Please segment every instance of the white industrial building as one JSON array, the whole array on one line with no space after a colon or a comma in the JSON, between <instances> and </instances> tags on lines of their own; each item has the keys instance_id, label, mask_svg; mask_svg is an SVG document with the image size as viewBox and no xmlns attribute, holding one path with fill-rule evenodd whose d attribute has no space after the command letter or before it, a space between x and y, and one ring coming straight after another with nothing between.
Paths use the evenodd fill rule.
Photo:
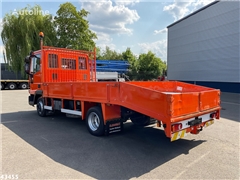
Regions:
<instances>
[{"instance_id":1,"label":"white industrial building","mask_svg":"<svg viewBox=\"0 0 240 180\"><path fill-rule=\"evenodd\" d=\"M168 26L168 49L167 60L168 68L167 75L169 80L175 80L193 83L197 84L222 89L220 91L240 93L240 1L214 1L214 2Z\"/></svg>"}]
</instances>

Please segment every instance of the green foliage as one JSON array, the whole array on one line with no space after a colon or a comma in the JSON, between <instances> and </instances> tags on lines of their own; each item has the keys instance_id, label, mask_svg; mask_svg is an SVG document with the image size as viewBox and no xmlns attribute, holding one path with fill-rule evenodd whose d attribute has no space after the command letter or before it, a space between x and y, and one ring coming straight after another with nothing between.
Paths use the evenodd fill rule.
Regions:
<instances>
[{"instance_id":1,"label":"green foliage","mask_svg":"<svg viewBox=\"0 0 240 180\"><path fill-rule=\"evenodd\" d=\"M36 50L40 49L39 36L39 32L44 32L44 45L50 46L54 46L67 48L87 50L92 50L95 46L93 39L97 38L96 34L90 31L88 21L85 19L89 13L83 9L79 11L70 3L65 3L60 6L58 12L54 22L51 15L44 15L44 13L25 13L30 11L35 12L43 12L40 6L37 5L32 7L29 6L25 8L21 9L17 12L6 14L3 20L3 29L1 35L3 43L5 47L6 53L3 52L4 57L4 61L9 64L12 70L16 72L21 72L24 76L24 58L28 55L31 50Z\"/></svg>"},{"instance_id":2,"label":"green foliage","mask_svg":"<svg viewBox=\"0 0 240 180\"><path fill-rule=\"evenodd\" d=\"M102 60L101 48L100 47L96 47L96 59L100 60L101 58Z\"/></svg>"},{"instance_id":3,"label":"green foliage","mask_svg":"<svg viewBox=\"0 0 240 180\"><path fill-rule=\"evenodd\" d=\"M99 60L122 60L123 58L122 59L122 55L121 53L117 53L115 50L111 50L107 45L105 49L102 53L102 55L96 57L99 57ZM101 52L101 50L99 47L99 51Z\"/></svg>"},{"instance_id":4,"label":"green foliage","mask_svg":"<svg viewBox=\"0 0 240 180\"><path fill-rule=\"evenodd\" d=\"M137 79L137 59L135 55L134 57L134 55L130 49L131 48L127 48L125 52L122 53L122 58L123 60L127 60L130 65L129 68L129 72L126 74L128 75L130 79Z\"/></svg>"},{"instance_id":5,"label":"green foliage","mask_svg":"<svg viewBox=\"0 0 240 180\"><path fill-rule=\"evenodd\" d=\"M151 80L155 79L160 75L162 74L164 69L167 69L164 67L164 63L162 62L160 58L156 57L150 50L147 54L141 54L138 61L137 68L138 73L137 76L137 80Z\"/></svg>"},{"instance_id":6,"label":"green foliage","mask_svg":"<svg viewBox=\"0 0 240 180\"><path fill-rule=\"evenodd\" d=\"M166 71L166 63L164 62L154 54L150 51L146 54L140 54L138 59L134 54L133 54L130 48L127 48L125 52L120 53L116 53L118 52L111 50L108 46L102 53L100 48L98 46L97 51L97 59L100 60L102 59L107 60L127 60L130 64L129 68L129 72L127 74L131 80L152 80L156 79Z\"/></svg>"},{"instance_id":7,"label":"green foliage","mask_svg":"<svg viewBox=\"0 0 240 180\"><path fill-rule=\"evenodd\" d=\"M39 37L38 35L41 30L45 33L45 45L55 45L56 39L56 33L51 20L52 19L50 15L44 15L40 13L35 13L29 14L23 12L33 11L37 9L40 12L42 8L37 5L33 7L29 6L14 13L5 14L7 15L3 19L3 29L1 35L2 41L5 47L6 53L3 54L5 60L11 67L14 72L22 72L22 75L24 75L24 58L28 55L31 50L36 50L40 48Z\"/></svg>"},{"instance_id":8,"label":"green foliage","mask_svg":"<svg viewBox=\"0 0 240 180\"><path fill-rule=\"evenodd\" d=\"M55 18L55 22L54 22L57 29L58 42L57 46L59 47L75 49L88 50L92 50L95 46L93 39L97 39L97 38L96 34L90 31L89 28L89 24L87 20L85 20L85 19L89 13L86 10L82 9L79 11L77 11L75 6L68 2L67 3L61 4L59 10L57 11L57 15Z\"/></svg>"}]
</instances>

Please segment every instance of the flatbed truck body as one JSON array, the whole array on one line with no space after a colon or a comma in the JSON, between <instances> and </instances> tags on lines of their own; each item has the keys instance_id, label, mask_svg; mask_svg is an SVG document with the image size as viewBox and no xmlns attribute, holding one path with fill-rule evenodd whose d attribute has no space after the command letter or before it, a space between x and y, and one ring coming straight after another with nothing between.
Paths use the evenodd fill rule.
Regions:
<instances>
[{"instance_id":1,"label":"flatbed truck body","mask_svg":"<svg viewBox=\"0 0 240 180\"><path fill-rule=\"evenodd\" d=\"M45 116L49 112L60 111L64 113L76 115L80 116L82 120L86 120L86 124L90 133L97 136L109 133L120 131L123 127L123 123L130 119L135 125L147 125L150 119L154 119L158 127L162 126L167 137L173 141L182 138L188 133L197 134L205 127L213 124L214 120L220 118L220 91L215 89L174 81L165 81L161 82L155 81L130 81L126 82L110 81L104 81L98 82L96 78L96 66L95 53L91 52L77 51L66 49L42 46L42 49L33 53L25 59L26 65L26 71L29 75L30 90L29 91L29 104L33 106L37 104L37 111L40 116ZM35 65L36 67L37 71L33 70Z\"/></svg>"}]
</instances>

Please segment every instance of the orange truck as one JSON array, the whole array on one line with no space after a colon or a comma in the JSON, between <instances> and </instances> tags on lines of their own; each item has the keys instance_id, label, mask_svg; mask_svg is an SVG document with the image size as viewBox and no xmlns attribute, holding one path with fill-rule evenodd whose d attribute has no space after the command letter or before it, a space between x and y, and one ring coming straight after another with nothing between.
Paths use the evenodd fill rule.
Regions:
<instances>
[{"instance_id":1,"label":"orange truck","mask_svg":"<svg viewBox=\"0 0 240 180\"><path fill-rule=\"evenodd\" d=\"M129 81L125 82L115 81L104 81L98 82L96 76L96 59L95 52L91 52L44 46L41 39L41 49L31 53L25 59L25 71L29 76L30 92L29 99L29 104L36 107L38 115L43 117L56 111L68 114L76 115L83 120L85 120L89 132L93 135L99 136L110 133L121 131L125 122L130 119L134 124L142 126L148 125L153 118L156 123L157 127L163 127L166 136L172 141L185 137L188 133L197 134L206 127L213 124L215 119L219 119L220 115L220 91L215 89L174 81Z\"/></svg>"}]
</instances>

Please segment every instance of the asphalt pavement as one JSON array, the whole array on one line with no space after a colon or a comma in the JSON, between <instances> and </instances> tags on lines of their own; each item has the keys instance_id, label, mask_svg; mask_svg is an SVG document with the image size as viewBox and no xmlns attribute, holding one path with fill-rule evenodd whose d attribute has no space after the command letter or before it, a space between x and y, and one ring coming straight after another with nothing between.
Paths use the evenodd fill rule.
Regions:
<instances>
[{"instance_id":1,"label":"asphalt pavement","mask_svg":"<svg viewBox=\"0 0 240 180\"><path fill-rule=\"evenodd\" d=\"M239 151L240 153L239 140L240 98L239 94L222 93L221 98L221 119L217 121L197 135L190 134L183 139L171 142L166 138L163 130L152 125L145 127L136 127L130 122L126 122L124 126L124 132L113 134L109 136L97 137L90 135L86 127L85 122L77 118L71 118L64 115L49 116L44 118L38 116L36 112L36 108L28 105L28 90L5 90L1 92L2 107L1 118L1 170L0 175L13 175L13 177L20 179L102 179L106 180L131 179L239 179L240 175Z\"/></svg>"}]
</instances>

